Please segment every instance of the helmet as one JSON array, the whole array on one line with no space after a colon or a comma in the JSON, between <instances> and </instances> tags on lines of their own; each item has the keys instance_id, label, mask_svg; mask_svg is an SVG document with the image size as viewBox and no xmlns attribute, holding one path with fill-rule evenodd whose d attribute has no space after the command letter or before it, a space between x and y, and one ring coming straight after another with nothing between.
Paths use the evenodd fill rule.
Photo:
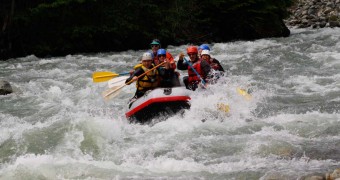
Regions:
<instances>
[{"instance_id":1,"label":"helmet","mask_svg":"<svg viewBox=\"0 0 340 180\"><path fill-rule=\"evenodd\" d=\"M158 57L160 55L166 55L166 50L164 49L159 49L157 52Z\"/></svg>"},{"instance_id":2,"label":"helmet","mask_svg":"<svg viewBox=\"0 0 340 180\"><path fill-rule=\"evenodd\" d=\"M196 46L189 46L187 49L187 54L194 53L196 53L197 55L198 51Z\"/></svg>"},{"instance_id":3,"label":"helmet","mask_svg":"<svg viewBox=\"0 0 340 180\"><path fill-rule=\"evenodd\" d=\"M153 59L151 53L149 52L147 52L143 54L142 57L142 61L147 60L152 60Z\"/></svg>"},{"instance_id":4,"label":"helmet","mask_svg":"<svg viewBox=\"0 0 340 180\"><path fill-rule=\"evenodd\" d=\"M210 49L208 45L207 44L203 44L199 46L199 49L205 50L209 50L210 52Z\"/></svg>"},{"instance_id":5,"label":"helmet","mask_svg":"<svg viewBox=\"0 0 340 180\"><path fill-rule=\"evenodd\" d=\"M151 43L149 44L152 45L159 45L160 47L161 44L159 39L153 39Z\"/></svg>"},{"instance_id":6,"label":"helmet","mask_svg":"<svg viewBox=\"0 0 340 180\"><path fill-rule=\"evenodd\" d=\"M202 50L201 55L209 55L210 57L210 51L208 50Z\"/></svg>"}]
</instances>

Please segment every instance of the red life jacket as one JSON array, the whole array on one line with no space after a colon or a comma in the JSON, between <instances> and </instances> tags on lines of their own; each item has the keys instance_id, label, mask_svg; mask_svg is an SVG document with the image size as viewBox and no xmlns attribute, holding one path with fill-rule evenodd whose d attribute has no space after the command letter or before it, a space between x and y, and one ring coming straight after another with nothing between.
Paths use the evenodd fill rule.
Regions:
<instances>
[{"instance_id":1,"label":"red life jacket","mask_svg":"<svg viewBox=\"0 0 340 180\"><path fill-rule=\"evenodd\" d=\"M176 64L172 55L168 52L166 52L166 57L170 62L171 63L170 68L175 70L176 68Z\"/></svg>"},{"instance_id":2,"label":"red life jacket","mask_svg":"<svg viewBox=\"0 0 340 180\"><path fill-rule=\"evenodd\" d=\"M193 83L197 81L199 82L201 81L199 77L197 75L191 68L192 67L188 66L188 74L189 76L188 81L189 83ZM201 60L196 61L192 66L193 66L193 67L203 79L204 76L203 73L201 69Z\"/></svg>"}]
</instances>

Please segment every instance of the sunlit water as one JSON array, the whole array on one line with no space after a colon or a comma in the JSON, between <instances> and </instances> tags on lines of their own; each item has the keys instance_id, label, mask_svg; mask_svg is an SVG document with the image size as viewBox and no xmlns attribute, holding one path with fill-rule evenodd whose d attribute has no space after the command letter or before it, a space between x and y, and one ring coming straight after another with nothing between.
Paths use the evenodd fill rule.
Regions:
<instances>
[{"instance_id":1,"label":"sunlit water","mask_svg":"<svg viewBox=\"0 0 340 180\"><path fill-rule=\"evenodd\" d=\"M125 117L128 100L133 96L135 89L134 85L126 86L117 97L105 103L101 93L107 89L107 83L92 83L92 73L96 71L110 71L118 73L129 71L137 62L142 53L147 50L106 53L90 55L69 55L65 57L41 58L31 56L0 62L0 77L10 82L15 92L0 98L0 179L268 179L274 177L280 179L295 179L316 172L328 172L340 166L340 29L330 29L310 30L292 30L291 37L211 44L213 58L219 59L228 73L217 84L209 86L207 90L199 90L192 93L191 109L168 118L160 117L148 125L129 124ZM237 87L248 89L252 95L252 99L248 100L236 92ZM169 46L168 51L175 55L185 50L186 45L178 47ZM229 104L231 110L228 114L217 109L217 103ZM182 77L186 72L181 70Z\"/></svg>"}]
</instances>

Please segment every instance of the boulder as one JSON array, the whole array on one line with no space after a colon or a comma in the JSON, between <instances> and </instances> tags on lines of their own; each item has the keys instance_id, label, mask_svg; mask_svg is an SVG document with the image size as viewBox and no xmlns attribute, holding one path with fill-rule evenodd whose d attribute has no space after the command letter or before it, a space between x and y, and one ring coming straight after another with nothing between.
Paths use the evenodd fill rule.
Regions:
<instances>
[{"instance_id":1,"label":"boulder","mask_svg":"<svg viewBox=\"0 0 340 180\"><path fill-rule=\"evenodd\" d=\"M12 88L9 82L2 80L0 80L0 95L4 95L9 94L13 92Z\"/></svg>"}]
</instances>

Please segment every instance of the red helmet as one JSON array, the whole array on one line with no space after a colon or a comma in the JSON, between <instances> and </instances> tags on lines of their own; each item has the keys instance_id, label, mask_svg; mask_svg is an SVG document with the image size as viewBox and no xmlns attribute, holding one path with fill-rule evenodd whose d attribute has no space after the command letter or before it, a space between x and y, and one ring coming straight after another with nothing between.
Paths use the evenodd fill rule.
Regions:
<instances>
[{"instance_id":1,"label":"red helmet","mask_svg":"<svg viewBox=\"0 0 340 180\"><path fill-rule=\"evenodd\" d=\"M198 51L198 50L196 46L189 46L187 49L187 54L189 54L196 53L197 55Z\"/></svg>"}]
</instances>

